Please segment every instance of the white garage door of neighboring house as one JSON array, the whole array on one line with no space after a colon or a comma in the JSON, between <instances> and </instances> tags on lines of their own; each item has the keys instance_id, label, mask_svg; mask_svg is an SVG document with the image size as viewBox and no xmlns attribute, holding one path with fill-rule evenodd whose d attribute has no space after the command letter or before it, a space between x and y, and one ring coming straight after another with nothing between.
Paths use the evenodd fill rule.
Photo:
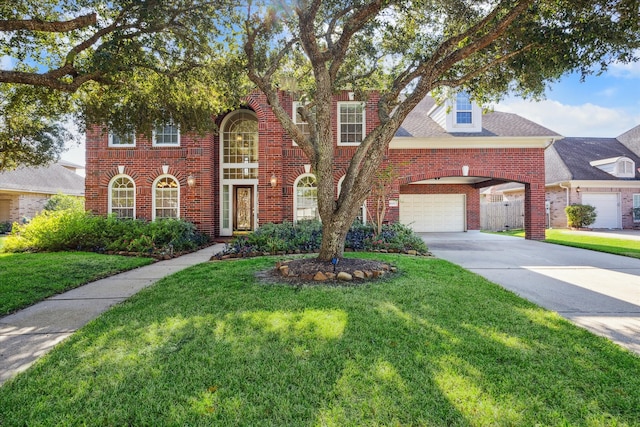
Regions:
<instances>
[{"instance_id":1,"label":"white garage door of neighboring house","mask_svg":"<svg viewBox=\"0 0 640 427\"><path fill-rule=\"evenodd\" d=\"M400 222L410 226L415 232L461 232L466 230L466 206L464 194L401 194L399 200L399 214Z\"/></svg>"},{"instance_id":2,"label":"white garage door of neighboring house","mask_svg":"<svg viewBox=\"0 0 640 427\"><path fill-rule=\"evenodd\" d=\"M596 222L588 227L593 228L621 228L621 215L619 203L619 195L616 193L582 193L582 204L594 206L596 209Z\"/></svg>"}]
</instances>

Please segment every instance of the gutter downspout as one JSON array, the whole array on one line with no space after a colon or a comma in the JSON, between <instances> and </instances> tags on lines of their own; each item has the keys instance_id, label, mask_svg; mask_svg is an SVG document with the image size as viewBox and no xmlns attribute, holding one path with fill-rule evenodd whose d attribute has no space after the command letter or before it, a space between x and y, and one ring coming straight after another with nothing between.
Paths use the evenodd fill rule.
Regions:
<instances>
[{"instance_id":1,"label":"gutter downspout","mask_svg":"<svg viewBox=\"0 0 640 427\"><path fill-rule=\"evenodd\" d=\"M560 188L565 189L566 195L566 206L569 206L570 199L570 195L569 193L570 187L567 187L565 186L561 183L559 183Z\"/></svg>"}]
</instances>

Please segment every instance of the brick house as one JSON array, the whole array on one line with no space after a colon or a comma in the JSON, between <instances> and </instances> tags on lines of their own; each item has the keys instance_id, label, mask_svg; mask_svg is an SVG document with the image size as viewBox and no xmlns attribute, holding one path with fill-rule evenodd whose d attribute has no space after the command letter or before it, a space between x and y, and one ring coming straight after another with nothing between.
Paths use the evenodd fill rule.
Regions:
<instances>
[{"instance_id":1,"label":"brick house","mask_svg":"<svg viewBox=\"0 0 640 427\"><path fill-rule=\"evenodd\" d=\"M545 151L546 179L546 198L548 206L548 226L552 228L567 228L567 219L564 209L568 204L587 204L596 207L596 222L589 227L604 229L625 229L640 228L640 214L634 214L633 208L640 208L640 125L615 138L600 138L568 137L557 141ZM511 201L524 197L522 186L510 184L494 189Z\"/></svg>"},{"instance_id":2,"label":"brick house","mask_svg":"<svg viewBox=\"0 0 640 427\"><path fill-rule=\"evenodd\" d=\"M42 211L48 200L53 196L59 193L81 198L84 194L85 185L84 178L76 172L83 167L69 162L61 161L48 166L34 167L20 167L15 170L0 173L0 223L10 223L32 218Z\"/></svg>"},{"instance_id":3,"label":"brick house","mask_svg":"<svg viewBox=\"0 0 640 427\"><path fill-rule=\"evenodd\" d=\"M88 130L86 144L86 207L96 213L150 219L165 217L179 217L195 223L200 230L212 236L227 236L256 229L260 224L318 217L314 194L315 178L305 156L279 124L262 94L254 92L247 99L244 107L218 118L219 132L202 136L180 133L178 128L170 124L158 127L151 138L138 135L111 135L96 126ZM433 99L425 98L406 119L389 146L385 161L394 164L400 177L394 185L386 217L387 221L399 221L410 225L418 232L479 230L479 188L514 181L525 184L527 238L544 239L545 216L544 195L544 150L557 136L554 132L516 115L496 112L485 114L462 93L444 105L436 105ZM350 159L361 140L378 122L376 94L363 101L354 100L354 93L342 92L333 99L335 145L334 181L338 192ZM280 92L281 102L290 113L296 110L296 103L286 92ZM292 119L303 129L308 125L295 115ZM362 216L366 222L368 214L366 202Z\"/></svg>"}]
</instances>

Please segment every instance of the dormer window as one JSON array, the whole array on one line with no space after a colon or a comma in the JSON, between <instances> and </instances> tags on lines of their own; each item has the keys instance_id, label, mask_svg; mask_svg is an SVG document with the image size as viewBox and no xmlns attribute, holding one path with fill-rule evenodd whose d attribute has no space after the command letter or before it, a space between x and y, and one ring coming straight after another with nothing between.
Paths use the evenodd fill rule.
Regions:
<instances>
[{"instance_id":1,"label":"dormer window","mask_svg":"<svg viewBox=\"0 0 640 427\"><path fill-rule=\"evenodd\" d=\"M473 122L472 118L473 116L473 108L471 100L469 94L465 92L461 92L456 95L456 110L455 114L456 124L461 125L465 125L466 124L471 125Z\"/></svg>"},{"instance_id":2,"label":"dormer window","mask_svg":"<svg viewBox=\"0 0 640 427\"><path fill-rule=\"evenodd\" d=\"M627 157L621 156L622 157L608 158L590 162L591 166L593 166L618 178L635 178L635 162Z\"/></svg>"}]
</instances>

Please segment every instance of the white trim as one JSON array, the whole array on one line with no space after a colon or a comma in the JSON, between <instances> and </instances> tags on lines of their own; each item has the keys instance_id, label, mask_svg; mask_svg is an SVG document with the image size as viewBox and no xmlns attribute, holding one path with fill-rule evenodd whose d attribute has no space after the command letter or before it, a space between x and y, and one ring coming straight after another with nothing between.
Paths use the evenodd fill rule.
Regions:
<instances>
[{"instance_id":1,"label":"white trim","mask_svg":"<svg viewBox=\"0 0 640 427\"><path fill-rule=\"evenodd\" d=\"M316 190L317 188L317 178L314 174L308 173L303 173L296 178L293 185L293 221L291 222L297 223L298 195L297 191L298 183L304 178L309 177L313 177L316 182ZM317 194L316 197L316 211L318 210L317 203Z\"/></svg>"},{"instance_id":2,"label":"white trim","mask_svg":"<svg viewBox=\"0 0 640 427\"><path fill-rule=\"evenodd\" d=\"M309 126L309 122L298 122L297 119L297 110L300 105L304 105L304 103L299 101L293 101L292 104L292 120L293 122L296 126L301 125L305 125ZM292 138L292 146L298 146L298 145ZM302 133L305 134L305 132Z\"/></svg>"},{"instance_id":3,"label":"white trim","mask_svg":"<svg viewBox=\"0 0 640 427\"><path fill-rule=\"evenodd\" d=\"M636 207L640 208L640 193L635 193L633 194L632 195L632 209L636 208ZM636 219L632 211L632 219L634 223L640 223L640 216ZM636 205L636 200L638 201L637 206Z\"/></svg>"},{"instance_id":4,"label":"white trim","mask_svg":"<svg viewBox=\"0 0 640 427\"><path fill-rule=\"evenodd\" d=\"M179 126L170 121L170 122L161 124L157 126L154 126L152 133L152 147L179 147L181 144L181 134ZM156 129L161 126L163 127L170 126L175 127L177 131L177 143L156 143Z\"/></svg>"},{"instance_id":5,"label":"white trim","mask_svg":"<svg viewBox=\"0 0 640 427\"><path fill-rule=\"evenodd\" d=\"M180 218L181 188L180 182L175 176L168 174L162 174L156 178L153 182L152 187L152 220L156 220L156 188L158 181L164 178L170 178L174 180L177 184L177 208L176 219Z\"/></svg>"},{"instance_id":6,"label":"white trim","mask_svg":"<svg viewBox=\"0 0 640 427\"><path fill-rule=\"evenodd\" d=\"M115 181L120 178L126 178L132 182L133 184L133 219L137 218L136 217L136 187L135 180L129 175L123 173L119 173L121 174L116 175L109 181L108 188L108 214L113 214L112 197L112 190L113 190L112 186Z\"/></svg>"},{"instance_id":7,"label":"white trim","mask_svg":"<svg viewBox=\"0 0 640 427\"><path fill-rule=\"evenodd\" d=\"M594 188L621 189L640 188L640 180L601 180L597 181L583 180L574 180L572 181L564 181L546 184L546 187L557 186L561 184L572 188L581 187L581 191L587 191Z\"/></svg>"},{"instance_id":8,"label":"white trim","mask_svg":"<svg viewBox=\"0 0 640 427\"><path fill-rule=\"evenodd\" d=\"M532 137L459 137L450 136L446 137L421 138L407 137L394 137L389 144L390 150L407 149L472 149L513 148L545 148L549 146L553 140L562 139L558 136Z\"/></svg>"},{"instance_id":9,"label":"white trim","mask_svg":"<svg viewBox=\"0 0 640 427\"><path fill-rule=\"evenodd\" d=\"M218 195L220 203L219 216L218 220L219 224L220 236L233 236L233 217L234 213L233 206L233 201L234 187L241 185L247 186L254 185L253 194L254 230L258 228L258 211L259 207L258 202L259 197L258 192L258 179L254 178L240 179L224 179L224 170L228 168L246 168L255 169L259 168L259 158L257 163L224 163L224 152L225 134L228 123L235 115L242 113L249 113L258 124L257 114L253 110L247 109L237 109L227 114L223 119L220 125L219 140L219 161L218 165L219 173L219 186ZM229 187L229 208L228 215L229 227L224 228L223 191L225 185ZM259 146L260 140L259 127L256 132L257 134L257 143Z\"/></svg>"},{"instance_id":10,"label":"white trim","mask_svg":"<svg viewBox=\"0 0 640 427\"><path fill-rule=\"evenodd\" d=\"M366 136L366 104L361 101L341 101L337 103L337 146L356 146L360 145L363 141L355 142L342 142L341 121L341 106L346 105L357 105L361 106L362 110L362 141Z\"/></svg>"},{"instance_id":11,"label":"white trim","mask_svg":"<svg viewBox=\"0 0 640 427\"><path fill-rule=\"evenodd\" d=\"M136 145L136 137L135 133L131 133L132 139L132 143L128 144L114 144L113 141L114 134L110 131L108 134L108 147L113 148L128 148L135 147Z\"/></svg>"}]
</instances>

